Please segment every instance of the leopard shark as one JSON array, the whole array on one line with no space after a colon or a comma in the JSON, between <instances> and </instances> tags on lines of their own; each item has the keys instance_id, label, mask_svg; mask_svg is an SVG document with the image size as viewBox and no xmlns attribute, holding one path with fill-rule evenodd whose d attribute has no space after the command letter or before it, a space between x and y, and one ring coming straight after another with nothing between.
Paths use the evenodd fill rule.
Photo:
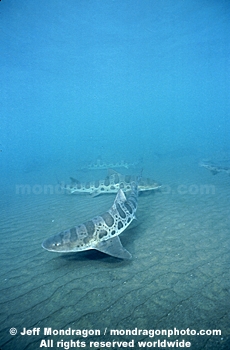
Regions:
<instances>
[{"instance_id":1,"label":"leopard shark","mask_svg":"<svg viewBox=\"0 0 230 350\"><path fill-rule=\"evenodd\" d=\"M123 175L111 169L109 171L109 175L103 180L94 181L83 183L71 177L70 176L71 184L67 185L68 184L60 184L62 189L67 190L71 194L89 193L94 197L101 194L112 193L117 193L120 188L123 192L127 192L131 190L131 183L137 180L137 176L127 175ZM160 189L162 185L154 180L152 180L149 178L144 178L142 177L139 181L138 188L140 192L149 191Z\"/></svg>"},{"instance_id":2,"label":"leopard shark","mask_svg":"<svg viewBox=\"0 0 230 350\"><path fill-rule=\"evenodd\" d=\"M230 167L226 166L218 166L210 163L206 163L202 162L201 164L200 162L200 166L205 168L209 170L214 175L215 175L222 172L228 174L230 177Z\"/></svg>"},{"instance_id":3,"label":"leopard shark","mask_svg":"<svg viewBox=\"0 0 230 350\"><path fill-rule=\"evenodd\" d=\"M122 246L119 236L131 223L135 218L135 213L137 209L138 189L138 182L133 182L130 184L131 188L131 193L127 199L122 189L119 189L113 204L111 208L103 214L95 217L89 221L56 234L49 238L43 241L42 246L45 249L49 251L62 253L77 252L94 249L120 259L131 259L132 255Z\"/></svg>"},{"instance_id":4,"label":"leopard shark","mask_svg":"<svg viewBox=\"0 0 230 350\"><path fill-rule=\"evenodd\" d=\"M100 156L99 158L97 158L96 162L93 162L79 168L81 169L78 170L98 170L114 168L125 168L127 169L132 168L136 168L137 164L138 166L142 160L138 162L132 163L128 163L123 160L119 162L111 163L107 163L101 160Z\"/></svg>"}]
</instances>

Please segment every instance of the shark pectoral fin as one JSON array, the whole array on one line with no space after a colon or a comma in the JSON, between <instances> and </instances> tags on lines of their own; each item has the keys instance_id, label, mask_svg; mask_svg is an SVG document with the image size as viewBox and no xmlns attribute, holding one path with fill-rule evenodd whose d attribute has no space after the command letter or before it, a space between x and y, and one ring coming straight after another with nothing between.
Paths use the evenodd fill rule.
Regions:
<instances>
[{"instance_id":1,"label":"shark pectoral fin","mask_svg":"<svg viewBox=\"0 0 230 350\"><path fill-rule=\"evenodd\" d=\"M113 169L109 168L108 171L108 177L112 176L113 175L120 175L118 172Z\"/></svg>"},{"instance_id":2,"label":"shark pectoral fin","mask_svg":"<svg viewBox=\"0 0 230 350\"><path fill-rule=\"evenodd\" d=\"M116 236L112 238L105 241L102 241L97 244L97 246L93 247L97 250L112 256L117 258L124 259L130 259L133 257L132 256L122 245L120 240L118 236Z\"/></svg>"},{"instance_id":3,"label":"shark pectoral fin","mask_svg":"<svg viewBox=\"0 0 230 350\"><path fill-rule=\"evenodd\" d=\"M92 197L96 197L96 196L100 195L100 192L97 190L96 190L92 192L91 195Z\"/></svg>"}]
</instances>

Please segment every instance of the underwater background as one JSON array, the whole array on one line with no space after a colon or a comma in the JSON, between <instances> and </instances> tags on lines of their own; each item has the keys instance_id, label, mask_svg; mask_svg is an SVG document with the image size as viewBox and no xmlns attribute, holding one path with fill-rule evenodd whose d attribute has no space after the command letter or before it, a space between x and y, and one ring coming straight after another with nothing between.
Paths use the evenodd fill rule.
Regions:
<instances>
[{"instance_id":1,"label":"underwater background","mask_svg":"<svg viewBox=\"0 0 230 350\"><path fill-rule=\"evenodd\" d=\"M42 339L58 341L78 340L87 342L87 350L89 341L135 341L135 349L139 349L137 341L165 340L165 336L109 336L104 329L196 329L221 329L221 335L190 336L186 335L173 336L169 339L191 341L191 349L230 349L230 176L230 2L223 0L86 0L50 1L2 0L0 4L0 91L1 95L0 112L0 236L1 240L0 301L0 350L40 349ZM120 173L146 176L162 184L161 191L153 191L139 196L137 221L120 236L123 244L132 254L132 261L123 261L92 250L80 253L57 254L43 250L41 244L43 240L63 230L86 221L110 208L115 198L114 193L93 198L89 195L71 195L59 190L58 182L68 183L70 175L80 181L105 179L107 169L88 170L87 164L107 163L109 169L114 163L127 162L129 166L117 168ZM24 327L28 329L50 327L54 329L100 329L102 336L69 336L19 335ZM204 163L224 170L216 174L205 169ZM9 329L17 327L18 335L10 335ZM106 348L121 349L117 344Z\"/></svg>"}]
</instances>

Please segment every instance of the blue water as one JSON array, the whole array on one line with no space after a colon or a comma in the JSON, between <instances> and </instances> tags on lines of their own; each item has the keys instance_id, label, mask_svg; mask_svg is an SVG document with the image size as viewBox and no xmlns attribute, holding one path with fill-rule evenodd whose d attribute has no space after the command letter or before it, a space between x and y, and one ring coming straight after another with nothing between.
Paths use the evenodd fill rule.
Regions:
<instances>
[{"instance_id":1,"label":"blue water","mask_svg":"<svg viewBox=\"0 0 230 350\"><path fill-rule=\"evenodd\" d=\"M226 0L38 0L0 0L0 216L1 260L0 279L0 349L5 350L39 350L43 334L31 336L10 336L9 329L16 326L17 330L50 327L57 329L101 329L101 337L91 337L95 341L113 340L111 335L104 336L105 329L174 329L222 329L221 336L173 336L172 340L185 339L192 342L192 350L226 350L230 348L229 329L229 265L230 190L228 172L221 172L214 175L204 167L198 167L200 160L206 159L230 170L230 2ZM129 171L136 175L143 167L143 175L163 184L164 190L139 196L136 225L122 233L121 241L134 257L131 261L123 261L92 250L80 253L58 254L45 251L40 247L43 240L63 230L86 221L110 208L116 196L72 196L56 190L57 180L69 181L69 175L83 181L100 179L107 172L79 172L81 166L99 159L109 164L124 161L130 163L139 162L139 168L120 169L123 174ZM162 336L151 338L145 335L130 337L121 335L114 340L163 340ZM57 335L54 340L71 340L69 336ZM51 191L46 191L46 186L51 186Z\"/></svg>"},{"instance_id":2,"label":"blue water","mask_svg":"<svg viewBox=\"0 0 230 350\"><path fill-rule=\"evenodd\" d=\"M229 134L230 128L229 37L229 1L127 1L52 1L15 1L9 0L0 2L1 19L0 26L0 37L1 53L0 57L1 97L0 113L1 123L1 172L23 171L35 161L40 164L50 160L64 162L94 161L98 156L117 161L124 159L132 161L139 157L151 157L151 152L162 152L178 148L201 149L210 153L214 150L228 149L230 142Z\"/></svg>"}]
</instances>

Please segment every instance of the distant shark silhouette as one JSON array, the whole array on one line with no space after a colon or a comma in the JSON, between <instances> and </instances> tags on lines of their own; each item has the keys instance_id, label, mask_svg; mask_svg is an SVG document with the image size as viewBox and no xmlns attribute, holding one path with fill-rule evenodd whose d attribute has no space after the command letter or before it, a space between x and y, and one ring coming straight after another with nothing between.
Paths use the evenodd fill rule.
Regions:
<instances>
[{"instance_id":1,"label":"distant shark silhouette","mask_svg":"<svg viewBox=\"0 0 230 350\"><path fill-rule=\"evenodd\" d=\"M125 169L134 168L141 163L140 162L132 163L128 163L122 160L122 161L114 163L107 163L101 160L101 157L98 157L96 161L97 162L93 162L79 168L81 169L78 170L97 170L115 168L127 168Z\"/></svg>"},{"instance_id":2,"label":"distant shark silhouette","mask_svg":"<svg viewBox=\"0 0 230 350\"><path fill-rule=\"evenodd\" d=\"M219 166L209 163L202 162L201 161L200 166L205 168L210 171L213 175L215 175L222 172L225 173L230 176L230 167L224 166Z\"/></svg>"},{"instance_id":3,"label":"distant shark silhouette","mask_svg":"<svg viewBox=\"0 0 230 350\"><path fill-rule=\"evenodd\" d=\"M117 193L120 188L124 192L131 191L131 184L133 181L137 181L137 176L127 175L123 175L117 172L112 169L109 169L109 175L103 180L94 181L83 183L71 177L71 184L68 185L64 184L60 184L62 189L66 190L71 194L88 193L92 195L93 197L97 196L101 194L112 193ZM147 191L156 190L160 188L162 184L155 182L157 181L142 177L139 181L138 190L142 192Z\"/></svg>"}]
</instances>

